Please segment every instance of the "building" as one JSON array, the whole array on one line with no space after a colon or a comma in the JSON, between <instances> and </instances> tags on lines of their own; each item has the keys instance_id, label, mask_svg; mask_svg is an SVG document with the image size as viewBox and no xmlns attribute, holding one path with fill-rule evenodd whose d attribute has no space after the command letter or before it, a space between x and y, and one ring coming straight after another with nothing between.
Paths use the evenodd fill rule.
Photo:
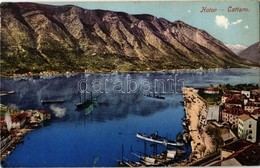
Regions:
<instances>
[{"instance_id":1,"label":"building","mask_svg":"<svg viewBox=\"0 0 260 168\"><path fill-rule=\"evenodd\" d=\"M227 99L225 103L226 107L234 106L238 106L242 108L243 108L244 102L245 101L237 98L232 98L234 99Z\"/></svg>"},{"instance_id":2,"label":"building","mask_svg":"<svg viewBox=\"0 0 260 168\"><path fill-rule=\"evenodd\" d=\"M254 118L246 114L243 114L238 117L238 134L239 138L248 140L249 141L253 143L255 143L257 139L257 120Z\"/></svg>"},{"instance_id":3,"label":"building","mask_svg":"<svg viewBox=\"0 0 260 168\"><path fill-rule=\"evenodd\" d=\"M250 166L259 165L260 163L260 146L257 145L246 141L244 140L239 140L221 147L221 159L220 164L216 164L216 165L227 166L242 166L240 165L246 166Z\"/></svg>"},{"instance_id":4,"label":"building","mask_svg":"<svg viewBox=\"0 0 260 168\"><path fill-rule=\"evenodd\" d=\"M249 101L245 106L244 109L249 112L251 113L255 110L260 109L260 104L258 103Z\"/></svg>"},{"instance_id":5,"label":"building","mask_svg":"<svg viewBox=\"0 0 260 168\"><path fill-rule=\"evenodd\" d=\"M221 133L221 137L223 141L224 145L225 145L232 142L237 140L237 139L236 135L232 132L232 130L227 131L229 132Z\"/></svg>"},{"instance_id":6,"label":"building","mask_svg":"<svg viewBox=\"0 0 260 168\"><path fill-rule=\"evenodd\" d=\"M232 127L237 127L238 123L238 117L243 114L246 114L246 110L245 112L240 106L236 106L232 105L234 106L230 106L226 108L222 111L222 121L225 122L229 122L227 123L231 124Z\"/></svg>"},{"instance_id":7,"label":"building","mask_svg":"<svg viewBox=\"0 0 260 168\"><path fill-rule=\"evenodd\" d=\"M51 118L51 114L48 112L44 110L38 110L37 113L38 117L42 120L40 121L50 120Z\"/></svg>"},{"instance_id":8,"label":"building","mask_svg":"<svg viewBox=\"0 0 260 168\"><path fill-rule=\"evenodd\" d=\"M251 113L250 114L255 118L260 118L260 108L259 108L255 110Z\"/></svg>"},{"instance_id":9,"label":"building","mask_svg":"<svg viewBox=\"0 0 260 168\"><path fill-rule=\"evenodd\" d=\"M28 118L28 114L24 112L22 113L20 113L16 115L16 117L20 122L20 127L22 128L25 124Z\"/></svg>"},{"instance_id":10,"label":"building","mask_svg":"<svg viewBox=\"0 0 260 168\"><path fill-rule=\"evenodd\" d=\"M243 94L248 98L252 97L251 96L251 91L247 91L243 90L242 89L241 94Z\"/></svg>"},{"instance_id":11,"label":"building","mask_svg":"<svg viewBox=\"0 0 260 168\"><path fill-rule=\"evenodd\" d=\"M211 88L206 88L204 91L204 93L209 94L219 94L219 90L216 88L209 87Z\"/></svg>"}]
</instances>

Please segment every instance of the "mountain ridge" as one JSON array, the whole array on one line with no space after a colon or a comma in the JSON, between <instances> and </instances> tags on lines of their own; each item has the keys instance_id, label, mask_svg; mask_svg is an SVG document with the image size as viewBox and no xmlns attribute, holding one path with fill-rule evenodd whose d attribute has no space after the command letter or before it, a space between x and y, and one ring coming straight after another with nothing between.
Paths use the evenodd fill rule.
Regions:
<instances>
[{"instance_id":1,"label":"mountain ridge","mask_svg":"<svg viewBox=\"0 0 260 168\"><path fill-rule=\"evenodd\" d=\"M33 3L1 3L1 31L2 35L1 40L1 65L6 72L21 72L50 70L82 70L87 69L94 70L117 70L121 71L144 70L152 70L197 68L201 67L208 68L246 67L253 64L238 57L221 42L213 37L205 31L196 28L181 21L171 22L163 18L158 18L148 14L131 15L123 12L116 12L105 10L89 10L71 5L59 6L45 5Z\"/></svg>"},{"instance_id":2,"label":"mountain ridge","mask_svg":"<svg viewBox=\"0 0 260 168\"><path fill-rule=\"evenodd\" d=\"M258 64L260 64L260 42L256 42L258 43L255 43L248 47L240 53L239 54L240 57L244 59L246 59L250 61L254 62Z\"/></svg>"}]
</instances>

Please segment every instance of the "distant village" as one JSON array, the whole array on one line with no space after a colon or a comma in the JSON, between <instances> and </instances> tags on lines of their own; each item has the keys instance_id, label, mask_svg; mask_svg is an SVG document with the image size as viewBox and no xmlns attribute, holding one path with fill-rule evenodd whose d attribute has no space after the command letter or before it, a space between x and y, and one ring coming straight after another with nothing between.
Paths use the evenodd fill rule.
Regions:
<instances>
[{"instance_id":1,"label":"distant village","mask_svg":"<svg viewBox=\"0 0 260 168\"><path fill-rule=\"evenodd\" d=\"M0 104L1 116L0 124L1 134L1 161L12 152L12 151L19 143L23 143L23 138L29 131L33 130L38 127L40 127L45 122L50 120L51 118L51 113L48 112L44 110L19 110L14 107L9 107L2 104Z\"/></svg>"}]
</instances>

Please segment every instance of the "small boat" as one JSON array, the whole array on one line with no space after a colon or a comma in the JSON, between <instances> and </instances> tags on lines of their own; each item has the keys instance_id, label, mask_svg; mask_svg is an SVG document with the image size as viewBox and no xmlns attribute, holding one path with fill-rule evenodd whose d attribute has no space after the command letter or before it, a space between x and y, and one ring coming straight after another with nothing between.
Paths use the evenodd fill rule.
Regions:
<instances>
[{"instance_id":1,"label":"small boat","mask_svg":"<svg viewBox=\"0 0 260 168\"><path fill-rule=\"evenodd\" d=\"M147 141L155 143L161 144L165 146L182 146L185 144L183 143L177 142L172 140L168 140L165 138L161 137L157 135L157 131L155 134L150 135L146 135L141 133L137 133L136 136L137 138Z\"/></svg>"},{"instance_id":2,"label":"small boat","mask_svg":"<svg viewBox=\"0 0 260 168\"><path fill-rule=\"evenodd\" d=\"M79 109L85 109L90 107L94 105L94 102L90 100L87 100L87 101L80 103L75 104L76 108Z\"/></svg>"},{"instance_id":3,"label":"small boat","mask_svg":"<svg viewBox=\"0 0 260 168\"><path fill-rule=\"evenodd\" d=\"M0 96L5 96L10 94L14 94L16 92L14 91L0 91Z\"/></svg>"},{"instance_id":4,"label":"small boat","mask_svg":"<svg viewBox=\"0 0 260 168\"><path fill-rule=\"evenodd\" d=\"M165 97L159 95L155 95L155 93L152 95L148 94L144 96L151 98L161 99L165 99Z\"/></svg>"},{"instance_id":5,"label":"small boat","mask_svg":"<svg viewBox=\"0 0 260 168\"><path fill-rule=\"evenodd\" d=\"M62 103L66 100L41 100L41 103L44 104L51 104L58 103Z\"/></svg>"}]
</instances>

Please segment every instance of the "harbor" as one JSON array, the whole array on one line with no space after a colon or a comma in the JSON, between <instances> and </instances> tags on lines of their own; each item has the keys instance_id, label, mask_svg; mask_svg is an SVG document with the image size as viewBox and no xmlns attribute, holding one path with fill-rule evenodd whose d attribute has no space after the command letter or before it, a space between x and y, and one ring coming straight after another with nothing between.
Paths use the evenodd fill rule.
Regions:
<instances>
[{"instance_id":1,"label":"harbor","mask_svg":"<svg viewBox=\"0 0 260 168\"><path fill-rule=\"evenodd\" d=\"M46 79L24 80L19 82L16 80L3 80L3 90L13 90L16 92L9 95L3 96L2 103L10 105L15 103L17 108L22 110L31 109L43 109L50 112L52 117L51 122L40 129L36 129L27 133L21 140L19 145L3 160L3 166L8 167L16 167L20 165L27 167L54 167L69 166L74 167L111 166L181 166L206 164L208 161L219 157L219 153L214 152L214 146L210 146L211 137L206 134L206 127L211 123L203 118L211 117L207 111L208 105L198 94L196 89L189 87L183 88L183 94L167 93L161 94L165 99L150 98L141 93L128 94L116 93L106 90L110 93L99 95L97 107L93 99L92 103L83 105L83 110L77 108L78 103L84 104L87 100L91 100L91 94L87 94L87 99L80 99L78 89L75 87L83 75L69 79L65 77L61 77L50 80ZM203 75L191 72L182 74L183 78L188 83L194 83L194 79L203 78L212 80L222 78L227 73L222 71L218 73L208 72ZM152 81L154 78L158 78L158 74L151 74L141 73L139 74L131 74L131 79L135 79L139 81L146 78ZM111 75L107 74L97 75L94 74L94 79L125 79L126 74L115 74ZM243 75L247 75L248 70L243 73L235 71L231 72L239 76ZM56 116L54 109L62 109L63 113ZM167 79L169 74L159 73L161 78ZM228 82L239 83L236 78ZM209 86L209 84L199 83L198 85L203 87L203 85ZM42 104L41 100L50 101L46 104ZM14 88L19 84L19 90ZM63 102L56 102L59 100L66 100ZM94 97L100 94L95 93ZM28 157L24 157L25 152ZM90 82L93 76L90 76ZM214 75L214 79L210 78ZM223 84L227 82L223 80ZM122 145L124 149L122 153ZM38 157L33 157L37 154ZM203 160L205 157L207 161Z\"/></svg>"}]
</instances>

